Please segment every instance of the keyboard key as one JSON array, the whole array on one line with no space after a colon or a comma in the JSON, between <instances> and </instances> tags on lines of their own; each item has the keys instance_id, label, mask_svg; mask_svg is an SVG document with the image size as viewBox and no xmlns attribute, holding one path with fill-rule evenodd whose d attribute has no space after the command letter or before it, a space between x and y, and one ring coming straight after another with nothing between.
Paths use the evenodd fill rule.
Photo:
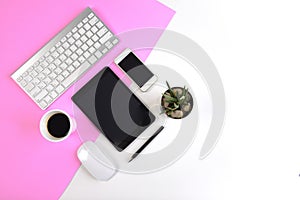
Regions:
<instances>
[{"instance_id":1,"label":"keyboard key","mask_svg":"<svg viewBox=\"0 0 300 200\"><path fill-rule=\"evenodd\" d=\"M102 51L103 54L107 53L108 51L107 47L106 49L105 47Z\"/></svg>"},{"instance_id":2,"label":"keyboard key","mask_svg":"<svg viewBox=\"0 0 300 200\"><path fill-rule=\"evenodd\" d=\"M41 91L39 87L35 87L30 91L30 95L34 97Z\"/></svg>"},{"instance_id":3,"label":"keyboard key","mask_svg":"<svg viewBox=\"0 0 300 200\"><path fill-rule=\"evenodd\" d=\"M68 32L66 36L68 38L72 36L72 33L70 32Z\"/></svg>"},{"instance_id":4,"label":"keyboard key","mask_svg":"<svg viewBox=\"0 0 300 200\"><path fill-rule=\"evenodd\" d=\"M44 82L40 82L38 85L39 89L41 89L41 90L46 87L46 84Z\"/></svg>"},{"instance_id":5,"label":"keyboard key","mask_svg":"<svg viewBox=\"0 0 300 200\"><path fill-rule=\"evenodd\" d=\"M76 32L73 36L74 39L76 40L80 38L80 34L79 34Z\"/></svg>"},{"instance_id":6,"label":"keyboard key","mask_svg":"<svg viewBox=\"0 0 300 200\"><path fill-rule=\"evenodd\" d=\"M65 54L68 58L72 53L73 52L69 49L68 48L65 52Z\"/></svg>"},{"instance_id":7,"label":"keyboard key","mask_svg":"<svg viewBox=\"0 0 300 200\"><path fill-rule=\"evenodd\" d=\"M99 21L96 25L98 28L101 28L103 25L104 24Z\"/></svg>"},{"instance_id":8,"label":"keyboard key","mask_svg":"<svg viewBox=\"0 0 300 200\"><path fill-rule=\"evenodd\" d=\"M25 87L27 84L28 83L24 80L23 79L20 83L22 87Z\"/></svg>"},{"instance_id":9,"label":"keyboard key","mask_svg":"<svg viewBox=\"0 0 300 200\"><path fill-rule=\"evenodd\" d=\"M65 71L62 72L62 74L65 78L68 77L69 73L66 69Z\"/></svg>"},{"instance_id":10,"label":"keyboard key","mask_svg":"<svg viewBox=\"0 0 300 200\"><path fill-rule=\"evenodd\" d=\"M69 45L70 44L73 44L75 41L76 40L72 37L71 36L68 40Z\"/></svg>"},{"instance_id":11,"label":"keyboard key","mask_svg":"<svg viewBox=\"0 0 300 200\"><path fill-rule=\"evenodd\" d=\"M67 42L66 42L62 45L65 49L69 49L67 48L71 45Z\"/></svg>"},{"instance_id":12,"label":"keyboard key","mask_svg":"<svg viewBox=\"0 0 300 200\"><path fill-rule=\"evenodd\" d=\"M55 46L57 49L61 44L61 42L58 42Z\"/></svg>"},{"instance_id":13,"label":"keyboard key","mask_svg":"<svg viewBox=\"0 0 300 200\"><path fill-rule=\"evenodd\" d=\"M85 43L89 46L92 46L94 44L92 40L90 39Z\"/></svg>"},{"instance_id":14,"label":"keyboard key","mask_svg":"<svg viewBox=\"0 0 300 200\"><path fill-rule=\"evenodd\" d=\"M81 47L82 50L85 51L89 48L88 47L86 44L83 44Z\"/></svg>"},{"instance_id":15,"label":"keyboard key","mask_svg":"<svg viewBox=\"0 0 300 200\"><path fill-rule=\"evenodd\" d=\"M24 78L28 75L28 72L24 72L22 75L23 79Z\"/></svg>"},{"instance_id":16,"label":"keyboard key","mask_svg":"<svg viewBox=\"0 0 300 200\"><path fill-rule=\"evenodd\" d=\"M73 53L71 56L72 59L75 60L79 57L78 56L76 53Z\"/></svg>"},{"instance_id":17,"label":"keyboard key","mask_svg":"<svg viewBox=\"0 0 300 200\"><path fill-rule=\"evenodd\" d=\"M28 83L26 87L25 88L26 91L29 92L35 87L32 83Z\"/></svg>"},{"instance_id":18,"label":"keyboard key","mask_svg":"<svg viewBox=\"0 0 300 200\"><path fill-rule=\"evenodd\" d=\"M42 81L42 79L43 81L45 77L46 78L45 74L41 73L37 76L38 79Z\"/></svg>"},{"instance_id":19,"label":"keyboard key","mask_svg":"<svg viewBox=\"0 0 300 200\"><path fill-rule=\"evenodd\" d=\"M47 85L48 84L52 81L51 80L49 77L46 77L43 82Z\"/></svg>"},{"instance_id":20,"label":"keyboard key","mask_svg":"<svg viewBox=\"0 0 300 200\"><path fill-rule=\"evenodd\" d=\"M59 85L56 89L57 94L58 93L61 93L64 89L65 88L61 85Z\"/></svg>"},{"instance_id":21,"label":"keyboard key","mask_svg":"<svg viewBox=\"0 0 300 200\"><path fill-rule=\"evenodd\" d=\"M83 23L81 22L76 26L79 28L81 28L83 25Z\"/></svg>"},{"instance_id":22,"label":"keyboard key","mask_svg":"<svg viewBox=\"0 0 300 200\"><path fill-rule=\"evenodd\" d=\"M78 32L82 35L85 33L85 29L84 28L80 28Z\"/></svg>"},{"instance_id":23,"label":"keyboard key","mask_svg":"<svg viewBox=\"0 0 300 200\"><path fill-rule=\"evenodd\" d=\"M94 64L97 60L97 58L93 55L87 60L92 64Z\"/></svg>"},{"instance_id":24,"label":"keyboard key","mask_svg":"<svg viewBox=\"0 0 300 200\"><path fill-rule=\"evenodd\" d=\"M49 51L47 52L46 52L44 56L47 57L51 54L50 53Z\"/></svg>"},{"instance_id":25,"label":"keyboard key","mask_svg":"<svg viewBox=\"0 0 300 200\"><path fill-rule=\"evenodd\" d=\"M80 63L77 61L76 60L73 64L74 67L76 68L80 66Z\"/></svg>"},{"instance_id":26,"label":"keyboard key","mask_svg":"<svg viewBox=\"0 0 300 200\"><path fill-rule=\"evenodd\" d=\"M82 44L81 40L78 40L74 43L78 46L76 47L80 47L83 43Z\"/></svg>"},{"instance_id":27,"label":"keyboard key","mask_svg":"<svg viewBox=\"0 0 300 200\"><path fill-rule=\"evenodd\" d=\"M46 67L43 71L44 74L46 75L50 74L51 71L47 68ZM36 72L36 74L37 74L37 73Z\"/></svg>"},{"instance_id":28,"label":"keyboard key","mask_svg":"<svg viewBox=\"0 0 300 200\"><path fill-rule=\"evenodd\" d=\"M36 96L35 97L36 101L39 102L41 101L43 97L44 97L49 93L45 90L43 90Z\"/></svg>"},{"instance_id":29,"label":"keyboard key","mask_svg":"<svg viewBox=\"0 0 300 200\"><path fill-rule=\"evenodd\" d=\"M95 42L99 40L99 37L97 35L93 35L92 38L93 41Z\"/></svg>"},{"instance_id":30,"label":"keyboard key","mask_svg":"<svg viewBox=\"0 0 300 200\"><path fill-rule=\"evenodd\" d=\"M71 65L73 61L72 60L71 58L66 58L68 59L64 62L68 65Z\"/></svg>"},{"instance_id":31,"label":"keyboard key","mask_svg":"<svg viewBox=\"0 0 300 200\"><path fill-rule=\"evenodd\" d=\"M98 49L100 48L101 44L98 42L97 41L94 45L95 48Z\"/></svg>"},{"instance_id":32,"label":"keyboard key","mask_svg":"<svg viewBox=\"0 0 300 200\"><path fill-rule=\"evenodd\" d=\"M48 104L44 101L41 101L39 104L41 108L46 108Z\"/></svg>"},{"instance_id":33,"label":"keyboard key","mask_svg":"<svg viewBox=\"0 0 300 200\"><path fill-rule=\"evenodd\" d=\"M47 67L51 70L53 70L57 67L53 64L51 64Z\"/></svg>"},{"instance_id":34,"label":"keyboard key","mask_svg":"<svg viewBox=\"0 0 300 200\"><path fill-rule=\"evenodd\" d=\"M71 75L62 82L62 86L63 84L66 88L67 87L73 82L77 79L78 75L78 73L86 71L86 68L87 70L90 66L90 64L86 61L83 63L82 63L81 67L80 67L74 71Z\"/></svg>"},{"instance_id":35,"label":"keyboard key","mask_svg":"<svg viewBox=\"0 0 300 200\"><path fill-rule=\"evenodd\" d=\"M33 78L29 75L24 78L24 79L27 83L31 81Z\"/></svg>"},{"instance_id":36,"label":"keyboard key","mask_svg":"<svg viewBox=\"0 0 300 200\"><path fill-rule=\"evenodd\" d=\"M87 17L83 19L83 23L85 23L89 20L88 19Z\"/></svg>"},{"instance_id":37,"label":"keyboard key","mask_svg":"<svg viewBox=\"0 0 300 200\"><path fill-rule=\"evenodd\" d=\"M57 97L58 95L56 91L52 91L50 94L50 95L53 99Z\"/></svg>"},{"instance_id":38,"label":"keyboard key","mask_svg":"<svg viewBox=\"0 0 300 200\"><path fill-rule=\"evenodd\" d=\"M92 46L89 48L89 52L92 54L97 50Z\"/></svg>"},{"instance_id":39,"label":"keyboard key","mask_svg":"<svg viewBox=\"0 0 300 200\"><path fill-rule=\"evenodd\" d=\"M99 21L97 17L96 16L92 18L89 22L89 24L93 26L95 23Z\"/></svg>"},{"instance_id":40,"label":"keyboard key","mask_svg":"<svg viewBox=\"0 0 300 200\"><path fill-rule=\"evenodd\" d=\"M85 35L89 38L94 34L90 31L88 31Z\"/></svg>"},{"instance_id":41,"label":"keyboard key","mask_svg":"<svg viewBox=\"0 0 300 200\"><path fill-rule=\"evenodd\" d=\"M49 56L46 60L49 64L54 61L54 58L51 56Z\"/></svg>"},{"instance_id":42,"label":"keyboard key","mask_svg":"<svg viewBox=\"0 0 300 200\"><path fill-rule=\"evenodd\" d=\"M52 55L54 59L58 58L59 54L56 50L55 52L52 53Z\"/></svg>"},{"instance_id":43,"label":"keyboard key","mask_svg":"<svg viewBox=\"0 0 300 200\"><path fill-rule=\"evenodd\" d=\"M98 29L96 26L93 26L91 29L92 32L95 33L99 30Z\"/></svg>"},{"instance_id":44,"label":"keyboard key","mask_svg":"<svg viewBox=\"0 0 300 200\"><path fill-rule=\"evenodd\" d=\"M92 27L87 23L84 25L84 27L87 31L88 30Z\"/></svg>"},{"instance_id":45,"label":"keyboard key","mask_svg":"<svg viewBox=\"0 0 300 200\"><path fill-rule=\"evenodd\" d=\"M19 82L23 79L21 75L20 77L17 78L18 83Z\"/></svg>"},{"instance_id":46,"label":"keyboard key","mask_svg":"<svg viewBox=\"0 0 300 200\"><path fill-rule=\"evenodd\" d=\"M30 74L32 77L36 77L38 74L34 69ZM46 69L47 69L47 68L46 67Z\"/></svg>"},{"instance_id":47,"label":"keyboard key","mask_svg":"<svg viewBox=\"0 0 300 200\"><path fill-rule=\"evenodd\" d=\"M96 56L99 60L102 56L102 54L98 49L95 53Z\"/></svg>"},{"instance_id":48,"label":"keyboard key","mask_svg":"<svg viewBox=\"0 0 300 200\"><path fill-rule=\"evenodd\" d=\"M57 50L57 51L59 54L63 53L64 49L64 48L60 46Z\"/></svg>"},{"instance_id":49,"label":"keyboard key","mask_svg":"<svg viewBox=\"0 0 300 200\"><path fill-rule=\"evenodd\" d=\"M38 78L34 78L31 82L32 83L35 85L37 85L41 82Z\"/></svg>"},{"instance_id":50,"label":"keyboard key","mask_svg":"<svg viewBox=\"0 0 300 200\"><path fill-rule=\"evenodd\" d=\"M90 53L88 52L84 52L84 54L83 54L86 59L90 56Z\"/></svg>"},{"instance_id":51,"label":"keyboard key","mask_svg":"<svg viewBox=\"0 0 300 200\"><path fill-rule=\"evenodd\" d=\"M56 66L60 66L61 62L59 59L56 59L54 62L54 63Z\"/></svg>"},{"instance_id":52,"label":"keyboard key","mask_svg":"<svg viewBox=\"0 0 300 200\"><path fill-rule=\"evenodd\" d=\"M54 52L56 48L54 47L53 46L50 50L50 52Z\"/></svg>"},{"instance_id":53,"label":"keyboard key","mask_svg":"<svg viewBox=\"0 0 300 200\"><path fill-rule=\"evenodd\" d=\"M54 88L51 84L47 86L46 89L48 91L52 91Z\"/></svg>"},{"instance_id":54,"label":"keyboard key","mask_svg":"<svg viewBox=\"0 0 300 200\"><path fill-rule=\"evenodd\" d=\"M88 38L84 35L79 39L83 42L87 41Z\"/></svg>"},{"instance_id":55,"label":"keyboard key","mask_svg":"<svg viewBox=\"0 0 300 200\"><path fill-rule=\"evenodd\" d=\"M106 27L104 27L100 29L97 33L98 36L101 37L108 31Z\"/></svg>"},{"instance_id":56,"label":"keyboard key","mask_svg":"<svg viewBox=\"0 0 300 200\"><path fill-rule=\"evenodd\" d=\"M83 56L80 56L78 59L79 62L82 63L86 60Z\"/></svg>"},{"instance_id":57,"label":"keyboard key","mask_svg":"<svg viewBox=\"0 0 300 200\"><path fill-rule=\"evenodd\" d=\"M52 99L48 94L45 98L44 96L44 101L48 102L47 103L47 104L51 103Z\"/></svg>"},{"instance_id":58,"label":"keyboard key","mask_svg":"<svg viewBox=\"0 0 300 200\"><path fill-rule=\"evenodd\" d=\"M64 37L61 39L61 43L65 43L63 42L67 41L67 39L68 38Z\"/></svg>"},{"instance_id":59,"label":"keyboard key","mask_svg":"<svg viewBox=\"0 0 300 200\"><path fill-rule=\"evenodd\" d=\"M67 58L63 53L59 58L62 62Z\"/></svg>"},{"instance_id":60,"label":"keyboard key","mask_svg":"<svg viewBox=\"0 0 300 200\"><path fill-rule=\"evenodd\" d=\"M70 47L70 48L73 53L77 48L74 44Z\"/></svg>"},{"instance_id":61,"label":"keyboard key","mask_svg":"<svg viewBox=\"0 0 300 200\"><path fill-rule=\"evenodd\" d=\"M60 84L59 83L57 80L53 80L55 81L52 81L51 85L54 87L56 87Z\"/></svg>"},{"instance_id":62,"label":"keyboard key","mask_svg":"<svg viewBox=\"0 0 300 200\"><path fill-rule=\"evenodd\" d=\"M77 27L74 27L72 30L73 34L74 33L78 30Z\"/></svg>"},{"instance_id":63,"label":"keyboard key","mask_svg":"<svg viewBox=\"0 0 300 200\"><path fill-rule=\"evenodd\" d=\"M100 40L100 41L103 45L107 40L113 36L111 32L107 32Z\"/></svg>"},{"instance_id":64,"label":"keyboard key","mask_svg":"<svg viewBox=\"0 0 300 200\"><path fill-rule=\"evenodd\" d=\"M62 75L58 75L56 79L60 82L65 79L64 78Z\"/></svg>"},{"instance_id":65,"label":"keyboard key","mask_svg":"<svg viewBox=\"0 0 300 200\"><path fill-rule=\"evenodd\" d=\"M79 56L83 53L83 50L82 49L78 49L76 52Z\"/></svg>"},{"instance_id":66,"label":"keyboard key","mask_svg":"<svg viewBox=\"0 0 300 200\"><path fill-rule=\"evenodd\" d=\"M60 66L61 69L64 70L68 67L66 63L62 63Z\"/></svg>"},{"instance_id":67,"label":"keyboard key","mask_svg":"<svg viewBox=\"0 0 300 200\"><path fill-rule=\"evenodd\" d=\"M92 18L94 15L92 12L88 15L88 18Z\"/></svg>"},{"instance_id":68,"label":"keyboard key","mask_svg":"<svg viewBox=\"0 0 300 200\"><path fill-rule=\"evenodd\" d=\"M58 69L57 67L54 71L58 76L62 71L62 69L58 67Z\"/></svg>"},{"instance_id":69,"label":"keyboard key","mask_svg":"<svg viewBox=\"0 0 300 200\"><path fill-rule=\"evenodd\" d=\"M69 66L67 70L71 73L76 69L72 66L70 66L70 68Z\"/></svg>"},{"instance_id":70,"label":"keyboard key","mask_svg":"<svg viewBox=\"0 0 300 200\"><path fill-rule=\"evenodd\" d=\"M114 44L118 43L118 39L114 39L112 43Z\"/></svg>"}]
</instances>

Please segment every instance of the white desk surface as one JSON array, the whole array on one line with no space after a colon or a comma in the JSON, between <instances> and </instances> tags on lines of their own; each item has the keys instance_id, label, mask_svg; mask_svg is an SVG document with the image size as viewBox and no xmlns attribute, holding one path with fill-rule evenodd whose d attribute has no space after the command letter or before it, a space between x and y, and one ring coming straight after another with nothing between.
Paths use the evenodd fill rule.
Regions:
<instances>
[{"instance_id":1,"label":"white desk surface","mask_svg":"<svg viewBox=\"0 0 300 200\"><path fill-rule=\"evenodd\" d=\"M250 199L300 199L299 189L300 185L300 150L299 117L300 109L299 74L300 70L299 50L300 44L299 9L300 3L296 1L276 1L266 0L242 1L234 0L222 1L214 0L210 1L194 0L159 0L177 11L168 28L184 34L193 39L205 49L214 62L223 80L227 101L227 109L226 120L221 139L212 154L204 160L198 160L200 151L201 137L198 137L186 154L172 166L156 173L141 175L118 174L108 182L99 182L93 178L81 167L60 199L193 199L217 200Z\"/></svg>"}]
</instances>

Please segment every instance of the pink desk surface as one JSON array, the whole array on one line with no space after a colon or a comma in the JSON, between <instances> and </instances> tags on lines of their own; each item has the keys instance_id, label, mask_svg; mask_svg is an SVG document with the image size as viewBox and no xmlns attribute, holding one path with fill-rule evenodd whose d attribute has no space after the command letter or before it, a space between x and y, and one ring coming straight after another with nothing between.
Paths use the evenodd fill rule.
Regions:
<instances>
[{"instance_id":1,"label":"pink desk surface","mask_svg":"<svg viewBox=\"0 0 300 200\"><path fill-rule=\"evenodd\" d=\"M165 28L174 14L172 10L154 0L131 0L127 1L109 0L28 0L24 1L10 0L0 0L0 23L1 27L0 36L0 95L1 99L0 108L0 132L1 136L0 143L0 199L58 199L72 179L80 164L76 156L76 152L81 143L77 133L73 134L66 140L60 143L51 143L42 138L39 132L39 120L46 111L40 110L33 102L15 83L9 76L70 21L89 5L99 16L116 34L132 29L147 27ZM72 104L70 99L72 95L72 87L48 109L59 108L72 113Z\"/></svg>"}]
</instances>

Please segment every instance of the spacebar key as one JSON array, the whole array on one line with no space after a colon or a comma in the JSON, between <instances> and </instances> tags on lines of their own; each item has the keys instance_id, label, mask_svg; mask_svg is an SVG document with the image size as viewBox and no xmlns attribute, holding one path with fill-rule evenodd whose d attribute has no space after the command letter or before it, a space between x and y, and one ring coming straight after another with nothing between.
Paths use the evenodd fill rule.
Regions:
<instances>
[{"instance_id":1,"label":"spacebar key","mask_svg":"<svg viewBox=\"0 0 300 200\"><path fill-rule=\"evenodd\" d=\"M72 74L63 81L62 84L64 87L68 87L70 85L82 74L91 66L86 60L81 66L76 69L76 71L72 72Z\"/></svg>"}]
</instances>

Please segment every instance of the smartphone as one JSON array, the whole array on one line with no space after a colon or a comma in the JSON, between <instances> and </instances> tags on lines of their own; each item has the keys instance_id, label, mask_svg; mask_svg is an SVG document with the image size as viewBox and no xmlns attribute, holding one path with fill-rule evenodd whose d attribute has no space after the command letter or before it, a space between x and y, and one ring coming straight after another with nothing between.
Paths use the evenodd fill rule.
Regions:
<instances>
[{"instance_id":1,"label":"smartphone","mask_svg":"<svg viewBox=\"0 0 300 200\"><path fill-rule=\"evenodd\" d=\"M147 91L157 80L157 76L152 73L146 66L131 50L127 48L114 60L115 64L117 64L139 87L143 92Z\"/></svg>"}]
</instances>

